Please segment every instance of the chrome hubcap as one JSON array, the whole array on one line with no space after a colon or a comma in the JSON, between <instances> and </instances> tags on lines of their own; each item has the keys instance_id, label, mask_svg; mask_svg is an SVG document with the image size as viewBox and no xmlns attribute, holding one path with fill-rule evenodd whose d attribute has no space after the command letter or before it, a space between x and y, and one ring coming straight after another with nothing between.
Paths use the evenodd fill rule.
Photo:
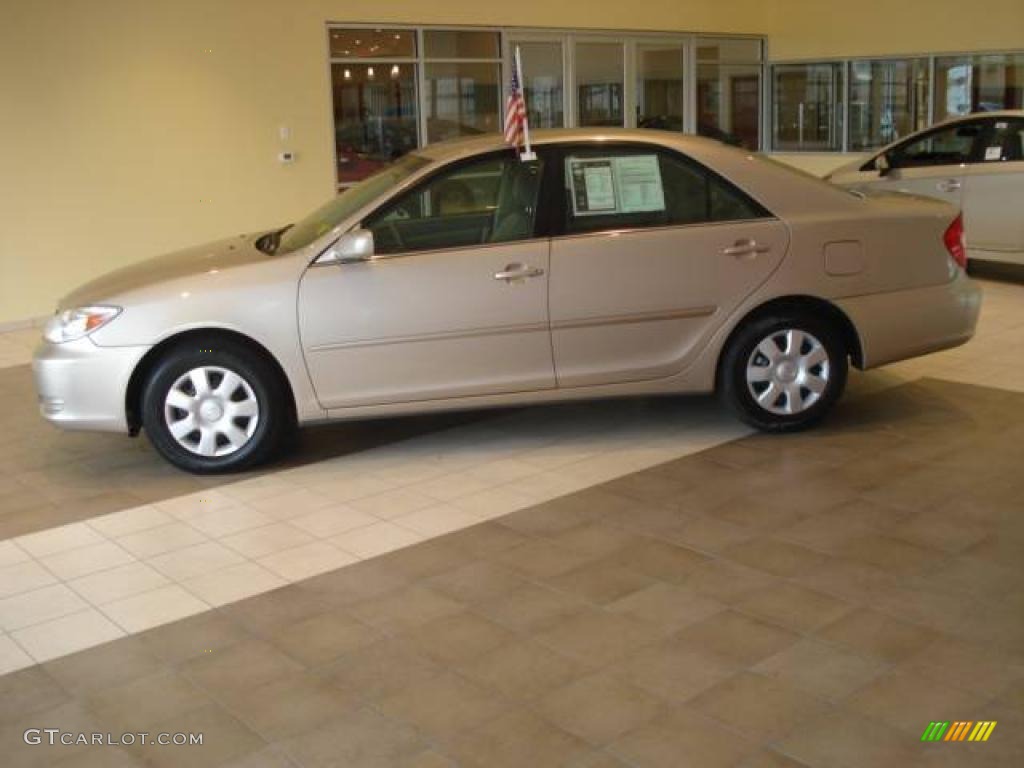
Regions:
<instances>
[{"instance_id":1,"label":"chrome hubcap","mask_svg":"<svg viewBox=\"0 0 1024 768\"><path fill-rule=\"evenodd\" d=\"M167 393L164 410L166 424L171 434L180 445L192 453L206 457L218 457L228 455L242 448L252 437L259 423L259 407L254 391L247 381L231 370L216 366L205 366L190 370L178 378Z\"/></svg>"},{"instance_id":2,"label":"chrome hubcap","mask_svg":"<svg viewBox=\"0 0 1024 768\"><path fill-rule=\"evenodd\" d=\"M746 367L746 379L749 391L759 405L769 412L780 415L791 415L801 413L815 404L826 391L831 371L828 354L822 343L810 333L796 329L784 329L773 333L762 340L751 354Z\"/></svg>"}]
</instances>

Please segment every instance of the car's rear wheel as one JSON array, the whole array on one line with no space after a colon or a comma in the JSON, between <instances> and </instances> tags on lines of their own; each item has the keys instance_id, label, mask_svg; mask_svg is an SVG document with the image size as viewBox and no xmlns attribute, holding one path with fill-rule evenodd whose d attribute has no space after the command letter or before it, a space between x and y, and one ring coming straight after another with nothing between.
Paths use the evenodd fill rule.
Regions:
<instances>
[{"instance_id":1,"label":"car's rear wheel","mask_svg":"<svg viewBox=\"0 0 1024 768\"><path fill-rule=\"evenodd\" d=\"M170 350L151 371L143 395L143 426L153 445L162 456L179 468L196 473L238 471L264 462L281 445L292 424L287 391L274 368L261 356L241 345L229 341L184 343Z\"/></svg>"},{"instance_id":2,"label":"car's rear wheel","mask_svg":"<svg viewBox=\"0 0 1024 768\"><path fill-rule=\"evenodd\" d=\"M845 386L848 369L848 354L839 331L825 320L795 312L781 312L755 318L740 328L731 341L722 360L719 379L721 394L743 420L758 429L773 432L795 431L809 427L824 417L841 395Z\"/></svg>"}]
</instances>

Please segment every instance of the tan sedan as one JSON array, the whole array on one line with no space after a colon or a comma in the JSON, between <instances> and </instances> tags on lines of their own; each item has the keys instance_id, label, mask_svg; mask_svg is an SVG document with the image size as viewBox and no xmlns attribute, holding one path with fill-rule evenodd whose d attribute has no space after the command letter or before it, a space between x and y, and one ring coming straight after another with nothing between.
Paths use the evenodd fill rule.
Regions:
<instances>
[{"instance_id":1,"label":"tan sedan","mask_svg":"<svg viewBox=\"0 0 1024 768\"><path fill-rule=\"evenodd\" d=\"M963 231L957 211L947 204L903 195L866 196L850 193L765 159L712 141L665 132L601 130L538 133L536 161L523 162L495 136L435 145L413 153L340 195L293 226L260 235L244 236L151 260L100 278L68 296L47 328L34 362L41 412L60 427L137 432L142 428L166 459L192 472L235 470L267 459L295 423L617 396L720 392L743 420L770 432L799 429L818 421L841 396L849 362L864 369L962 343L972 336L980 305L980 293L966 276Z\"/></svg>"}]
</instances>

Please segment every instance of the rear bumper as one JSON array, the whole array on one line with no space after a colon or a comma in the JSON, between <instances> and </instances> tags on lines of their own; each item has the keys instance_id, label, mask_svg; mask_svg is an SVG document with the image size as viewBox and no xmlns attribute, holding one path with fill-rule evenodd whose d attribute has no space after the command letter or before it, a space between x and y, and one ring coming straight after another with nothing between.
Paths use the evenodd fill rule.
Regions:
<instances>
[{"instance_id":1,"label":"rear bumper","mask_svg":"<svg viewBox=\"0 0 1024 768\"><path fill-rule=\"evenodd\" d=\"M955 278L946 284L838 300L836 304L847 314L859 334L863 353L863 365L865 369L957 346L973 337L980 311L982 290L959 269Z\"/></svg>"},{"instance_id":2,"label":"rear bumper","mask_svg":"<svg viewBox=\"0 0 1024 768\"><path fill-rule=\"evenodd\" d=\"M32 365L41 416L63 429L127 432L126 403L126 392L132 372L149 347L145 346L117 347L99 347L87 337L76 341L56 344L43 341L35 352Z\"/></svg>"}]
</instances>

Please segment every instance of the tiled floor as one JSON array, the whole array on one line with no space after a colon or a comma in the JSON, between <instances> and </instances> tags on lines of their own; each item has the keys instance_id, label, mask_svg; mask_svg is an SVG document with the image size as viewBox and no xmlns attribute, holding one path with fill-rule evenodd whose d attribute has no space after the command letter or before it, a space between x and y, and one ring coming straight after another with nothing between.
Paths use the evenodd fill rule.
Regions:
<instances>
[{"instance_id":1,"label":"tiled floor","mask_svg":"<svg viewBox=\"0 0 1024 768\"><path fill-rule=\"evenodd\" d=\"M195 480L160 466L143 440L58 434L41 425L29 407L0 413L0 671L0 749L4 765L83 765L752 766L1017 765L1024 750L1024 571L1022 567L1024 484L1015 471L1024 427L1024 287L990 283L979 338L966 347L855 378L850 395L824 430L784 438L750 435L707 399L632 401L377 423L311 432L294 463L239 480ZM32 746L21 738L28 726L90 732L203 731L203 747ZM935 719L999 720L986 744L920 744L921 731ZM30 395L27 367L16 363L0 371L0 394L18 401Z\"/></svg>"}]
</instances>

